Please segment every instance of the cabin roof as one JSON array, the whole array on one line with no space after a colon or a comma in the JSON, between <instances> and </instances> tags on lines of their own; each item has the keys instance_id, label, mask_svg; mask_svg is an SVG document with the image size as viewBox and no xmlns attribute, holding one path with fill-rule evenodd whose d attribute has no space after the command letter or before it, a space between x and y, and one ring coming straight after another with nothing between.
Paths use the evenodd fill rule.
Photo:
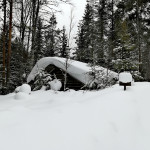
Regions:
<instances>
[{"instance_id":1,"label":"cabin roof","mask_svg":"<svg viewBox=\"0 0 150 150\"><path fill-rule=\"evenodd\" d=\"M53 65L65 71L70 75L84 84L88 84L91 79L91 77L90 73L92 72L92 68L89 65L89 64L73 60L69 59L67 60L67 64L66 62L66 58L54 57L45 57L41 59L35 64L35 65L29 75L27 79L27 83L29 83L32 79L33 81L35 77L39 70L43 69L43 70L49 65ZM106 72L106 71L109 71L106 68L100 67L99 66L95 68L97 69L95 70L102 70ZM112 74L112 77L117 77L117 73L114 72L109 70L110 71L108 72Z\"/></svg>"}]
</instances>

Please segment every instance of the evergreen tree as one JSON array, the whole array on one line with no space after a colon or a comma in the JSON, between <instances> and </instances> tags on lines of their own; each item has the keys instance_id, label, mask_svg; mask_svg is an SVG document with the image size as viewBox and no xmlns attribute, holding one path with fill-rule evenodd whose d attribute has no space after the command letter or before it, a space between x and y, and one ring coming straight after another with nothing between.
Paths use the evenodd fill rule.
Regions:
<instances>
[{"instance_id":1,"label":"evergreen tree","mask_svg":"<svg viewBox=\"0 0 150 150\"><path fill-rule=\"evenodd\" d=\"M24 50L20 49L21 45L21 43L18 39L14 39L16 40L12 41L12 49L13 49L11 57L10 68L10 76L8 84L9 86L7 90L9 91L7 92L13 92L18 85L19 87L22 83L22 76L24 72L23 61L22 53L23 51Z\"/></svg>"},{"instance_id":2,"label":"evergreen tree","mask_svg":"<svg viewBox=\"0 0 150 150\"><path fill-rule=\"evenodd\" d=\"M76 38L76 42L77 46L75 54L76 55L75 58L76 60L83 61L84 63L85 59L85 49L86 51L85 46L85 40L84 33L83 22L82 21L79 23L77 37Z\"/></svg>"},{"instance_id":3,"label":"evergreen tree","mask_svg":"<svg viewBox=\"0 0 150 150\"><path fill-rule=\"evenodd\" d=\"M35 65L37 61L44 56L44 53L43 44L44 46L43 41L43 33L42 29L43 27L41 18L39 18L38 21L37 25L36 38L35 36L36 42L34 56L34 63Z\"/></svg>"},{"instance_id":4,"label":"evergreen tree","mask_svg":"<svg viewBox=\"0 0 150 150\"><path fill-rule=\"evenodd\" d=\"M89 3L86 5L85 12L82 22L81 22L79 27L78 36L76 41L77 45L77 49L76 54L77 54L77 58L80 58L80 61L87 62L87 63L91 63L93 60L93 48L94 44L93 39L94 41L94 15L93 10L90 4ZM81 54L85 54L83 55L81 57ZM82 46L81 44L82 41Z\"/></svg>"},{"instance_id":5,"label":"evergreen tree","mask_svg":"<svg viewBox=\"0 0 150 150\"><path fill-rule=\"evenodd\" d=\"M133 0L128 2L126 6L126 19L128 19L128 23L130 27L130 31L135 40L134 39L135 46L136 44L134 55L138 56L136 58L139 64L139 72L143 74L144 77L145 68L144 70L145 63L144 65L145 61L146 62L144 57L148 47L149 43L147 39L147 37L149 37L150 17L150 12L149 8L150 2L146 0L143 1L139 0Z\"/></svg>"},{"instance_id":6,"label":"evergreen tree","mask_svg":"<svg viewBox=\"0 0 150 150\"><path fill-rule=\"evenodd\" d=\"M106 30L108 22L107 13L107 1L103 0L99 0L97 3L96 7L95 16L95 30L96 38L95 47L97 55L97 64L102 65L104 65L105 61L104 58L105 60L105 56L107 53L107 46L106 44L107 32Z\"/></svg>"},{"instance_id":7,"label":"evergreen tree","mask_svg":"<svg viewBox=\"0 0 150 150\"><path fill-rule=\"evenodd\" d=\"M64 26L63 26L61 39L61 43L60 56L61 57L67 58L68 54L67 43L67 39L66 30Z\"/></svg>"},{"instance_id":8,"label":"evergreen tree","mask_svg":"<svg viewBox=\"0 0 150 150\"><path fill-rule=\"evenodd\" d=\"M33 83L32 88L34 91L39 90L44 86L45 86L45 91L46 89L50 89L50 87L49 82L52 81L52 76L51 75L47 73L42 70L38 70L37 74L35 75L34 84Z\"/></svg>"},{"instance_id":9,"label":"evergreen tree","mask_svg":"<svg viewBox=\"0 0 150 150\"><path fill-rule=\"evenodd\" d=\"M45 42L45 54L43 54L47 57L48 55L49 57L52 56L56 56L59 52L60 46L59 48L60 44L59 46L60 42L59 44L60 40L59 42L60 38L59 40L60 32L60 31L61 30L57 29L56 28L57 23L55 15L53 14L51 18L50 19L49 23L46 28L45 33L45 40L44 38Z\"/></svg>"},{"instance_id":10,"label":"evergreen tree","mask_svg":"<svg viewBox=\"0 0 150 150\"><path fill-rule=\"evenodd\" d=\"M127 23L125 19L120 25L120 31L118 33L118 37L120 41L119 44L120 44L118 48L115 49L116 57L117 58L114 62L114 66L117 72L120 72L121 70L130 71L135 70L137 69L137 65L136 63L138 62L135 62L133 56L132 58L133 54L133 51L135 47L135 45L132 40L132 37L128 29Z\"/></svg>"}]
</instances>

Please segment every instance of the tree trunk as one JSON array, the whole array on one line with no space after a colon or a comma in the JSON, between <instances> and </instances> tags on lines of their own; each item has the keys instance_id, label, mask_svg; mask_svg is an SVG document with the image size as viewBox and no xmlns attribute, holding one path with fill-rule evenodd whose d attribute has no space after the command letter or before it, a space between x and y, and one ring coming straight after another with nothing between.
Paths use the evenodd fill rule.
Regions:
<instances>
[{"instance_id":1,"label":"tree trunk","mask_svg":"<svg viewBox=\"0 0 150 150\"><path fill-rule=\"evenodd\" d=\"M112 14L111 17L111 32L110 30L111 34L111 51L110 53L111 57L110 55L111 60L114 59L114 51L113 53L114 45L114 0L112 0L111 5L111 10Z\"/></svg>"},{"instance_id":2,"label":"tree trunk","mask_svg":"<svg viewBox=\"0 0 150 150\"><path fill-rule=\"evenodd\" d=\"M32 57L31 55L32 59L32 65L34 65L34 55L35 51L34 53L35 49L35 41L36 29L39 12L40 6L40 0L33 0L32 3L33 12L32 13L32 40L31 53ZM36 3L37 1L37 5Z\"/></svg>"},{"instance_id":3,"label":"tree trunk","mask_svg":"<svg viewBox=\"0 0 150 150\"><path fill-rule=\"evenodd\" d=\"M4 17L3 30L3 72L2 79L3 77L2 82L2 86L5 87L6 79L6 73L5 71L6 69L5 70L6 66L5 61L6 57L5 59L6 55L6 0L3 0L4 12Z\"/></svg>"},{"instance_id":4,"label":"tree trunk","mask_svg":"<svg viewBox=\"0 0 150 150\"><path fill-rule=\"evenodd\" d=\"M137 9L136 7L137 11L136 9L137 13L137 40L138 44L137 42L138 47L139 61L139 72L141 72L142 68L141 69L142 63L141 65L142 61L141 58L142 60L141 51L141 44L140 35L141 31L140 33L140 27L139 14L139 0L137 0Z\"/></svg>"},{"instance_id":5,"label":"tree trunk","mask_svg":"<svg viewBox=\"0 0 150 150\"><path fill-rule=\"evenodd\" d=\"M8 48L7 61L7 83L9 83L10 73L10 67L11 53L11 45L12 31L12 14L13 4L13 0L10 0L10 10L9 23L9 35Z\"/></svg>"}]
</instances>

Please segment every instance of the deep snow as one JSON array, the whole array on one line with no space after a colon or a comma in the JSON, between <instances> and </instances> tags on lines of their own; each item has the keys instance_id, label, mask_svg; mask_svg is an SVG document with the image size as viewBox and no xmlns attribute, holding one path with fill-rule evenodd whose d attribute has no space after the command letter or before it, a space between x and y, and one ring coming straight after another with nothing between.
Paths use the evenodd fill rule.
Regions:
<instances>
[{"instance_id":1,"label":"deep snow","mask_svg":"<svg viewBox=\"0 0 150 150\"><path fill-rule=\"evenodd\" d=\"M125 91L119 85L115 85L112 87L104 90L96 91L73 91L73 90L65 92L41 91L32 92L29 96L19 100L15 100L15 93L4 96L0 96L0 150L150 150L150 108L150 83L135 83Z\"/></svg>"}]
</instances>

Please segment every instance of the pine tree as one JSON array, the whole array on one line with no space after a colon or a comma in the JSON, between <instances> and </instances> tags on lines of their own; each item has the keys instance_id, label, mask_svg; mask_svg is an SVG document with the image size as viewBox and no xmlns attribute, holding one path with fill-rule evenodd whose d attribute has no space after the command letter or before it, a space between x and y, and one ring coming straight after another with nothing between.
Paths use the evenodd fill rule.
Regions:
<instances>
[{"instance_id":1,"label":"pine tree","mask_svg":"<svg viewBox=\"0 0 150 150\"><path fill-rule=\"evenodd\" d=\"M84 63L85 59L85 52L86 48L85 47L85 43L84 30L82 21L79 23L77 37L76 38L76 42L77 46L75 54L76 55L75 58L76 60L83 61Z\"/></svg>"},{"instance_id":2,"label":"pine tree","mask_svg":"<svg viewBox=\"0 0 150 150\"><path fill-rule=\"evenodd\" d=\"M116 49L115 53L116 51L116 58L117 58L115 62L115 66L117 70L117 72L120 72L121 70L128 71L136 70L137 69L137 65L133 58L132 59L133 53L133 51L135 47L135 44L133 42L132 37L128 29L127 23L125 19L120 25L120 31L118 32L118 36L120 40L120 46Z\"/></svg>"},{"instance_id":3,"label":"pine tree","mask_svg":"<svg viewBox=\"0 0 150 150\"><path fill-rule=\"evenodd\" d=\"M80 58L80 61L87 62L87 63L91 63L93 60L93 47L94 43L93 42L94 38L93 34L94 36L94 17L93 10L89 3L86 6L85 10L85 14L84 14L82 22L80 23L78 36L76 41L77 45L77 51L76 49L77 58ZM82 54L83 54L82 56L78 56ZM81 44L80 42L82 42L82 46Z\"/></svg>"},{"instance_id":4,"label":"pine tree","mask_svg":"<svg viewBox=\"0 0 150 150\"><path fill-rule=\"evenodd\" d=\"M35 38L36 42L34 56L34 63L35 65L37 61L44 56L44 52L43 45L44 45L43 40L43 30L42 29L43 27L41 18L39 18L38 21L37 26L36 37Z\"/></svg>"},{"instance_id":5,"label":"pine tree","mask_svg":"<svg viewBox=\"0 0 150 150\"><path fill-rule=\"evenodd\" d=\"M38 70L37 74L35 75L34 84L33 83L32 88L34 91L39 90L44 86L45 86L45 89L50 89L50 87L49 82L52 81L52 76L44 71L45 70Z\"/></svg>"},{"instance_id":6,"label":"pine tree","mask_svg":"<svg viewBox=\"0 0 150 150\"><path fill-rule=\"evenodd\" d=\"M133 36L135 40L134 42L136 46L135 49L134 55L135 55L138 57L136 58L139 64L139 72L143 74L144 77L145 67L144 62L147 62L143 59L145 59L143 55L146 53L149 43L146 37L148 37L149 33L148 30L149 32L150 22L149 24L150 16L150 12L149 8L150 2L146 0L145 1L137 0L133 0L129 2L128 2L126 6L126 13L128 14L126 18L128 19L128 23L130 26L130 31L132 34L132 38Z\"/></svg>"},{"instance_id":7,"label":"pine tree","mask_svg":"<svg viewBox=\"0 0 150 150\"><path fill-rule=\"evenodd\" d=\"M99 0L97 3L96 7L95 16L95 31L96 37L95 48L97 52L96 51L97 55L97 64L100 65L104 65L105 61L105 56L107 52L107 45L106 43L107 31L106 31L108 19L107 16L107 1L103 0Z\"/></svg>"},{"instance_id":8,"label":"pine tree","mask_svg":"<svg viewBox=\"0 0 150 150\"><path fill-rule=\"evenodd\" d=\"M67 43L67 36L65 26L63 26L61 39L61 43L60 56L61 57L67 58L68 54Z\"/></svg>"},{"instance_id":9,"label":"pine tree","mask_svg":"<svg viewBox=\"0 0 150 150\"><path fill-rule=\"evenodd\" d=\"M57 23L55 15L53 14L51 18L50 19L49 23L46 28L45 33L45 55L46 57L55 56L58 54L60 46L59 44L60 44L59 42L60 38L59 40L60 31L61 30L57 29L56 28Z\"/></svg>"},{"instance_id":10,"label":"pine tree","mask_svg":"<svg viewBox=\"0 0 150 150\"><path fill-rule=\"evenodd\" d=\"M22 64L23 60L23 54L22 56L23 51L24 50L20 49L21 45L20 40L19 42L16 38L13 42L12 40L12 49L13 49L11 57L10 68L10 74L9 83L8 92L13 92L18 85L19 87L22 83L22 78L23 78L22 76L24 72L23 63Z\"/></svg>"}]
</instances>

